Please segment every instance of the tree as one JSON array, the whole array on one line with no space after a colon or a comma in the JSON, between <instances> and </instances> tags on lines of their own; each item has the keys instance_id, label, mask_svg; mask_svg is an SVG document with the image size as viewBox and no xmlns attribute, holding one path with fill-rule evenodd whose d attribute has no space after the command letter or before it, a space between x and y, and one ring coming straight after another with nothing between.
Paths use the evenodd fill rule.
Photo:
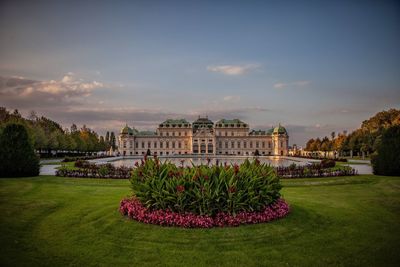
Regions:
<instances>
[{"instance_id":1,"label":"tree","mask_svg":"<svg viewBox=\"0 0 400 267\"><path fill-rule=\"evenodd\" d=\"M14 123L9 123L3 130L0 135L0 177L15 177L38 176L40 168L39 160L34 151L33 145L30 140L26 129L23 125Z\"/></svg>"},{"instance_id":2,"label":"tree","mask_svg":"<svg viewBox=\"0 0 400 267\"><path fill-rule=\"evenodd\" d=\"M110 139L110 143L111 147L115 150L117 146L116 145L116 138L114 132L111 132Z\"/></svg>"},{"instance_id":3,"label":"tree","mask_svg":"<svg viewBox=\"0 0 400 267\"><path fill-rule=\"evenodd\" d=\"M399 176L400 174L400 125L395 125L385 130L383 134L376 154L373 155L371 163L372 163L373 169L374 174L379 175Z\"/></svg>"},{"instance_id":4,"label":"tree","mask_svg":"<svg viewBox=\"0 0 400 267\"><path fill-rule=\"evenodd\" d=\"M331 133L332 142L335 138L336 134L334 131L332 132Z\"/></svg>"}]
</instances>

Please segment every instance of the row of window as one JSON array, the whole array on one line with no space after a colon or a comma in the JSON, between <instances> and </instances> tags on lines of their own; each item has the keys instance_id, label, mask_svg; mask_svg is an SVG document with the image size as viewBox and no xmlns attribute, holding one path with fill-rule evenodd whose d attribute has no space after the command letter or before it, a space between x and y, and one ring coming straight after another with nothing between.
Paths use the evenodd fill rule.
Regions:
<instances>
[{"instance_id":1,"label":"row of window","mask_svg":"<svg viewBox=\"0 0 400 267\"><path fill-rule=\"evenodd\" d=\"M129 154L127 151L123 151L122 154L123 156L132 155L144 155L145 153L143 150L140 154L137 150L134 154L132 151L129 151ZM180 151L176 153L175 152L171 152L171 154L169 151L165 152L165 156L166 155L172 154L171 155L175 154L182 155L180 154L185 154L185 155L189 153L187 151L183 152L180 152ZM164 155L164 152L162 151L156 151L155 150L154 155L162 155L160 156Z\"/></svg>"},{"instance_id":2,"label":"row of window","mask_svg":"<svg viewBox=\"0 0 400 267\"><path fill-rule=\"evenodd\" d=\"M144 149L146 148L150 149L151 148L155 149L159 147L161 149L163 149L164 147L164 142L160 141L161 142L153 141L155 142L148 141L146 147L146 142L142 141L144 142L141 142L141 146L140 148ZM183 145L179 140L179 142L171 141L172 142L166 141L165 144L165 148L168 148L166 149L170 148L170 144L171 144L171 148L176 148L181 149L184 144L185 149L186 148L188 147L188 143L186 142L185 141ZM126 142L128 141L123 141L123 148L127 148L128 143ZM133 148L133 141L129 141L129 148ZM135 148L137 149L139 148L139 142L135 142Z\"/></svg>"},{"instance_id":3,"label":"row of window","mask_svg":"<svg viewBox=\"0 0 400 267\"><path fill-rule=\"evenodd\" d=\"M246 132L240 132L230 131L232 132L224 131L216 131L216 135L219 136L246 136L249 134Z\"/></svg>"},{"instance_id":4,"label":"row of window","mask_svg":"<svg viewBox=\"0 0 400 267\"><path fill-rule=\"evenodd\" d=\"M218 146L221 150L224 146L225 149L232 148L237 148L239 149L243 147L245 150L247 147L247 141L236 141L238 142L232 141L230 142L226 141L224 142L220 141L218 142ZM264 141L260 142L255 140L254 144L253 141L250 141L249 144L249 148L253 148L253 144L255 146L255 148L265 148L266 146L266 142ZM271 149L271 142L268 142L268 148ZM283 144L283 142L281 142L281 147ZM230 143L230 147L229 145Z\"/></svg>"},{"instance_id":5,"label":"row of window","mask_svg":"<svg viewBox=\"0 0 400 267\"><path fill-rule=\"evenodd\" d=\"M178 131L180 132L171 132L171 136L187 136L188 134L188 132L186 131L182 132ZM160 131L160 136L165 136L170 136L170 132L165 132L165 135L164 134L164 132Z\"/></svg>"}]
</instances>

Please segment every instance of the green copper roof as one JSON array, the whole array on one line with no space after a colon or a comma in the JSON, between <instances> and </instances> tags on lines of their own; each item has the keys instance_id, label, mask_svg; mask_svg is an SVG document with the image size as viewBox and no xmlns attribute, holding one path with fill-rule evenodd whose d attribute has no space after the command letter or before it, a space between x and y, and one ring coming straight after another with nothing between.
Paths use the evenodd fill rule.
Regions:
<instances>
[{"instance_id":1,"label":"green copper roof","mask_svg":"<svg viewBox=\"0 0 400 267\"><path fill-rule=\"evenodd\" d=\"M238 119L234 119L230 120L226 119L222 119L217 122L216 121L216 126L219 127L248 127L248 125L242 121Z\"/></svg>"},{"instance_id":2,"label":"green copper roof","mask_svg":"<svg viewBox=\"0 0 400 267\"><path fill-rule=\"evenodd\" d=\"M134 128L130 128L127 124L125 127L121 129L120 133L123 134L135 135L139 132Z\"/></svg>"},{"instance_id":3,"label":"green copper roof","mask_svg":"<svg viewBox=\"0 0 400 267\"><path fill-rule=\"evenodd\" d=\"M262 130L253 130L248 134L251 135L267 135L267 132Z\"/></svg>"},{"instance_id":4,"label":"green copper roof","mask_svg":"<svg viewBox=\"0 0 400 267\"><path fill-rule=\"evenodd\" d=\"M140 131L136 134L141 135L143 136L144 135L148 136L151 135L156 135L156 132L152 131Z\"/></svg>"},{"instance_id":5,"label":"green copper roof","mask_svg":"<svg viewBox=\"0 0 400 267\"><path fill-rule=\"evenodd\" d=\"M159 125L161 127L190 127L190 123L185 119L168 119Z\"/></svg>"},{"instance_id":6,"label":"green copper roof","mask_svg":"<svg viewBox=\"0 0 400 267\"><path fill-rule=\"evenodd\" d=\"M274 134L287 134L287 132L285 128L279 124L279 126L275 127L273 131Z\"/></svg>"}]
</instances>

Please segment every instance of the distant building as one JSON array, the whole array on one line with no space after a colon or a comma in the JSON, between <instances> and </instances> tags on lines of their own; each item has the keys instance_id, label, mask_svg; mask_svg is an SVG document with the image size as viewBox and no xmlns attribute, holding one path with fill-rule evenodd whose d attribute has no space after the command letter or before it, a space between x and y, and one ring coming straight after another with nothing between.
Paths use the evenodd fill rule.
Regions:
<instances>
[{"instance_id":1,"label":"distant building","mask_svg":"<svg viewBox=\"0 0 400 267\"><path fill-rule=\"evenodd\" d=\"M161 123L155 132L149 131L141 132L126 125L121 131L118 138L118 149L120 154L124 156L135 155L145 155L149 150L151 154L164 155L184 155L188 154L221 155L288 155L288 149L289 137L285 128L280 125L267 131L255 130L249 130L249 125L238 119L228 120L222 119L214 123L206 117L204 118L199 117L197 120L191 123L184 119L169 119Z\"/></svg>"}]
</instances>

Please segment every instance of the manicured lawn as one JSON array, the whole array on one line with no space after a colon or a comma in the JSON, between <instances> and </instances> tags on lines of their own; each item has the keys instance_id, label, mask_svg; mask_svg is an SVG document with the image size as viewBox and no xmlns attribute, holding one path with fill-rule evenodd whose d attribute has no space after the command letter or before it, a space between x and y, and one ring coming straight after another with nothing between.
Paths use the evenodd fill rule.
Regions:
<instances>
[{"instance_id":1,"label":"manicured lawn","mask_svg":"<svg viewBox=\"0 0 400 267\"><path fill-rule=\"evenodd\" d=\"M318 179L284 180L283 195L293 208L289 217L271 223L230 228L198 229L165 228L158 226L141 224L122 217L118 211L119 201L130 193L129 180L108 180L65 178L50 176L32 178L0 179L0 233L1 239L0 266L61 266L68 265L91 266L397 266L400 261L400 177L361 176Z\"/></svg>"}]
</instances>

